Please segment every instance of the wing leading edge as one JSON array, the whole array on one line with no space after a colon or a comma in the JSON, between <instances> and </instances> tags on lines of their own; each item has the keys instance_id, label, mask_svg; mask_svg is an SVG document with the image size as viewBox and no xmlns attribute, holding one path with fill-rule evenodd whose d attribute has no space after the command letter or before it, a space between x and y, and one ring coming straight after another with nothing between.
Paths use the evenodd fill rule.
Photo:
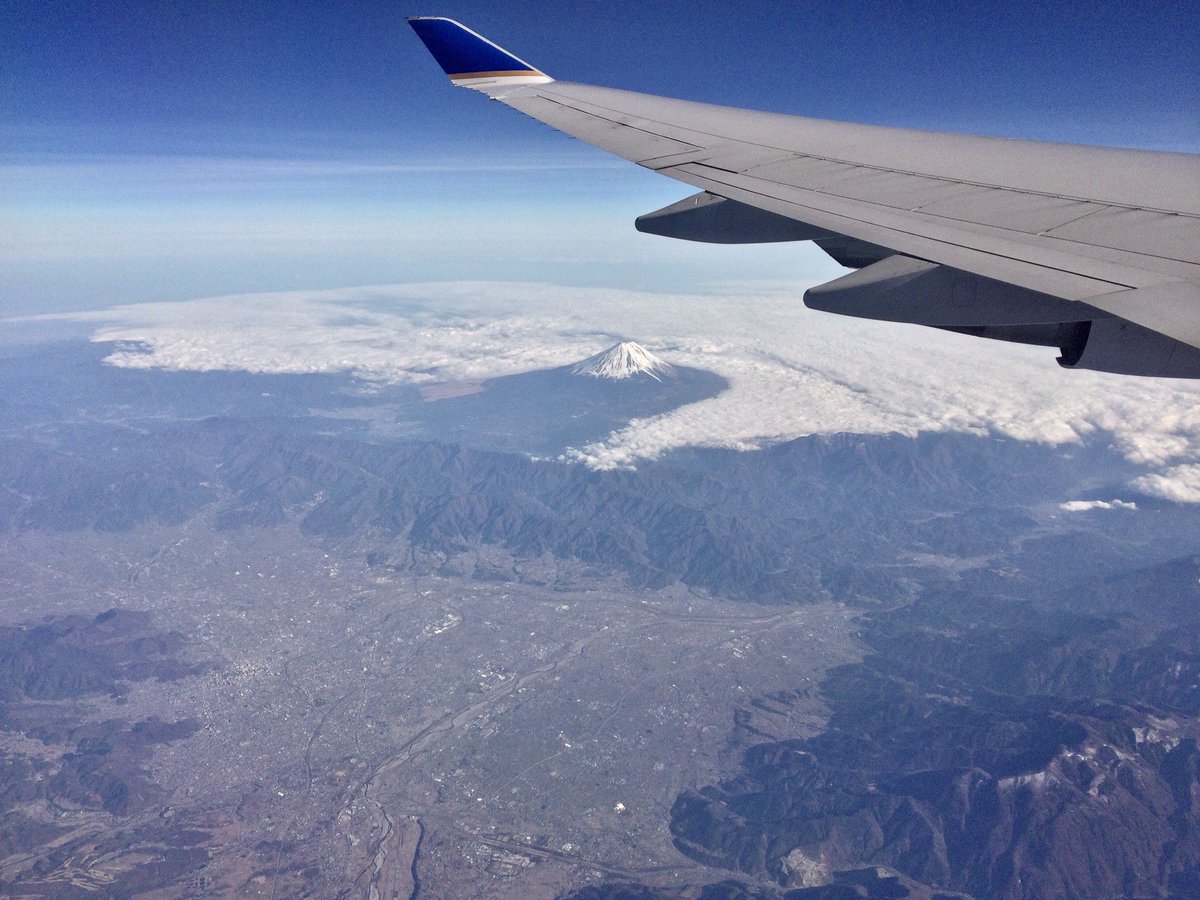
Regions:
<instances>
[{"instance_id":1,"label":"wing leading edge","mask_svg":"<svg viewBox=\"0 0 1200 900\"><path fill-rule=\"evenodd\" d=\"M638 220L638 230L681 239L728 243L811 239L854 272L805 293L809 307L854 316L924 324L979 336L1058 347L1061 365L1132 374L1200 378L1200 156L1102 148L915 131L743 110L555 80L452 19L422 17L408 20L454 83L477 90L574 137L700 189L699 194Z\"/></svg>"}]
</instances>

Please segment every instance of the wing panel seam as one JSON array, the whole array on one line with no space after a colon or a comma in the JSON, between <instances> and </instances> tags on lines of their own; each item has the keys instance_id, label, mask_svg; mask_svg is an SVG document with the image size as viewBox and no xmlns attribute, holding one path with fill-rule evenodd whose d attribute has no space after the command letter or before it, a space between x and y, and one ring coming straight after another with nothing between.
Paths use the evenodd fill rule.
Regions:
<instances>
[{"instance_id":1,"label":"wing panel seam","mask_svg":"<svg viewBox=\"0 0 1200 900\"><path fill-rule=\"evenodd\" d=\"M700 132L639 116L633 116L636 122L687 131L724 143L732 142L785 154L797 159L807 159L837 164L855 168L905 176L925 178L945 183L990 189L1025 195L1100 205L1116 209L1151 212L1200 220L1200 215L1185 211L1148 206L1142 206L1095 198L1043 191L986 182L955 178L929 173L876 165L851 160L800 152L792 149L706 132ZM680 138L657 132L638 124L619 122L576 105L556 98L539 91L538 98L595 118L643 132L649 135L680 141ZM588 102L589 106L629 118L629 114ZM734 175L744 173L722 170Z\"/></svg>"},{"instance_id":2,"label":"wing panel seam","mask_svg":"<svg viewBox=\"0 0 1200 900\"><path fill-rule=\"evenodd\" d=\"M826 215L876 228L880 228L896 233L973 253L977 253L1043 270L1053 271L1098 284L1111 286L1115 290L1135 290L1139 285L1083 273L1064 266L1031 261L1027 258L928 235L864 219L845 213L808 205L797 201L788 200L783 202ZM746 186L731 184L703 175L698 175L713 184L777 201L781 199ZM929 262L940 262L932 258Z\"/></svg>"}]
</instances>

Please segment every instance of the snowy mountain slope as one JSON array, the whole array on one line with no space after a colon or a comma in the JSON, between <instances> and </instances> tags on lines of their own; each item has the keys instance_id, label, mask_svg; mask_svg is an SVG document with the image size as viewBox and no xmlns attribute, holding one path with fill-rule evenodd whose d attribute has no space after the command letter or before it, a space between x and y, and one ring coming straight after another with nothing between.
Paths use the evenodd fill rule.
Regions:
<instances>
[{"instance_id":1,"label":"snowy mountain slope","mask_svg":"<svg viewBox=\"0 0 1200 900\"><path fill-rule=\"evenodd\" d=\"M635 342L624 341L573 366L571 370L573 375L582 375L615 380L621 380L643 374L660 381L665 377L670 378L675 376L674 368Z\"/></svg>"}]
</instances>

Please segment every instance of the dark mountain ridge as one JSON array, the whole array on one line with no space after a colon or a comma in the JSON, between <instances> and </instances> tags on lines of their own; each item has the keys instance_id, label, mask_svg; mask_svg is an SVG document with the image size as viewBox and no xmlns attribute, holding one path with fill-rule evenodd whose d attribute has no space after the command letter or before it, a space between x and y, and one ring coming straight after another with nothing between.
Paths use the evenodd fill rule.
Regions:
<instances>
[{"instance_id":1,"label":"dark mountain ridge","mask_svg":"<svg viewBox=\"0 0 1200 900\"><path fill-rule=\"evenodd\" d=\"M712 450L647 464L637 472L608 472L451 445L298 434L267 421L213 419L140 430L96 424L69 425L31 437L0 437L0 450L9 464L0 479L0 529L121 530L147 522L177 524L208 509L222 528L268 527L295 520L308 533L339 545L351 545L377 563L433 572L492 547L515 561L553 559L622 574L636 584L659 586L674 582L740 599L788 603L824 595L847 577L863 586L867 560L895 565L914 553L952 555L1029 533L1028 505L1064 496L1064 486L1078 482L1074 462L1052 448L955 434L871 437L840 435L803 438L756 453ZM1087 526L1086 540L1099 540L1095 526Z\"/></svg>"}]
</instances>

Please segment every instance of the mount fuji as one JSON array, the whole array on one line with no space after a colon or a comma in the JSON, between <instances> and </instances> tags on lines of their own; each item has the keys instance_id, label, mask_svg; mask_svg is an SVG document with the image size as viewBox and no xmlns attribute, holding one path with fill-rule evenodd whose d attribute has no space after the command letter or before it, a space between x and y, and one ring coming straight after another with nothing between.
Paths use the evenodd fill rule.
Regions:
<instances>
[{"instance_id":1,"label":"mount fuji","mask_svg":"<svg viewBox=\"0 0 1200 900\"><path fill-rule=\"evenodd\" d=\"M572 374L614 380L622 380L644 375L661 382L665 378L675 378L675 368L636 343L631 341L622 341L610 348L570 367Z\"/></svg>"},{"instance_id":2,"label":"mount fuji","mask_svg":"<svg viewBox=\"0 0 1200 900\"><path fill-rule=\"evenodd\" d=\"M623 341L575 364L489 379L478 392L456 395L451 388L436 399L403 412L417 429L436 439L482 448L526 453L537 456L557 455L566 449L597 441L634 419L662 414L687 404L714 397L728 387L728 381L713 372L670 364L633 341Z\"/></svg>"}]
</instances>

